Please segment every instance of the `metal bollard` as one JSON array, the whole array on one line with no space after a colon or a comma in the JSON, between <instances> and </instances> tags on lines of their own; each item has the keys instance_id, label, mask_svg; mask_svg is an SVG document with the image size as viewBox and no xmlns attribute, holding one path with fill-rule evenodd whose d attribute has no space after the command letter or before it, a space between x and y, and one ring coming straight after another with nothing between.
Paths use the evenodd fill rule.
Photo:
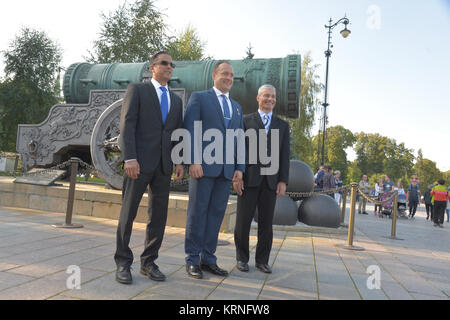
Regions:
<instances>
[{"instance_id":1,"label":"metal bollard","mask_svg":"<svg viewBox=\"0 0 450 320\"><path fill-rule=\"evenodd\" d=\"M356 196L358 185L357 183L351 183L350 209L350 211L348 233L347 245L337 245L340 247L350 250L356 250L361 251L366 250L362 247L356 246L353 246L353 240L354 228L355 216Z\"/></svg>"},{"instance_id":2,"label":"metal bollard","mask_svg":"<svg viewBox=\"0 0 450 320\"><path fill-rule=\"evenodd\" d=\"M70 185L69 189L67 206L65 223L61 224L56 224L52 227L63 228L82 228L84 225L76 224L72 224L72 217L74 200L76 183L77 174L78 170L78 166L80 159L74 157L70 159L71 166Z\"/></svg>"},{"instance_id":3,"label":"metal bollard","mask_svg":"<svg viewBox=\"0 0 450 320\"><path fill-rule=\"evenodd\" d=\"M404 239L397 238L396 235L396 229L397 215L398 197L398 192L397 192L394 197L393 207L392 220L391 232L391 236L385 238L389 238L395 240L402 240Z\"/></svg>"}]
</instances>

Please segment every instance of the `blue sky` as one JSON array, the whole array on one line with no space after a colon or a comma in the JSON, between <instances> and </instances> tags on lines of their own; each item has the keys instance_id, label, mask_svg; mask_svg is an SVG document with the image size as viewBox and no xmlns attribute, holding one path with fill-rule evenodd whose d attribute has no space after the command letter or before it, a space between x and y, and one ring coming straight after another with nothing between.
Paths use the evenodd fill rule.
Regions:
<instances>
[{"instance_id":1,"label":"blue sky","mask_svg":"<svg viewBox=\"0 0 450 320\"><path fill-rule=\"evenodd\" d=\"M166 21L173 31L178 31L190 24L196 28L200 36L206 43L206 53L217 59L242 59L250 41L256 58L269 58L282 57L295 52L304 53L311 50L313 62L322 66L317 70L322 82L325 78L325 55L327 40L325 25L331 17L335 22L346 14L350 21L349 28L352 32L346 40L339 33L343 26L339 25L333 31L333 51L330 61L329 86L329 125L341 125L355 132L377 133L392 138L417 152L421 147L425 157L435 161L441 170L450 170L449 126L450 112L450 34L450 0L375 0L371 1L357 0L294 0L237 1L175 0L168 1L158 0L155 4L167 14ZM46 31L53 39L58 41L64 50L63 66L83 60L97 35L101 21L99 17L100 12L113 11L123 0L34 1L17 0L3 3L0 15L0 50L4 50L22 26L28 26ZM78 23L69 23L71 18Z\"/></svg>"}]
</instances>

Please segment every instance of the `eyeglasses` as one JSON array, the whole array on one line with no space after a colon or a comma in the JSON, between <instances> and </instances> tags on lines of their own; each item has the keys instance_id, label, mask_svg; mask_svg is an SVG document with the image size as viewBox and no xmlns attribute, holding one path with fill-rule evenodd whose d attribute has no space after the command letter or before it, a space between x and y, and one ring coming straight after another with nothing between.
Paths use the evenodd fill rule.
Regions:
<instances>
[{"instance_id":1,"label":"eyeglasses","mask_svg":"<svg viewBox=\"0 0 450 320\"><path fill-rule=\"evenodd\" d=\"M164 66L168 66L169 65L173 68L175 68L175 64L171 62L164 60L161 61L157 63L160 64Z\"/></svg>"}]
</instances>

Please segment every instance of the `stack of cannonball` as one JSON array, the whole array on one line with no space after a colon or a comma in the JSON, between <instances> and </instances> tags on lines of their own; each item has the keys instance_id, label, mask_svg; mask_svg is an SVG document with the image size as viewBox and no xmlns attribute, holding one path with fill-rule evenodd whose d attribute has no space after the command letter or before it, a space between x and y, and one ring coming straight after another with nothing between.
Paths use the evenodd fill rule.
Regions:
<instances>
[{"instance_id":1,"label":"stack of cannonball","mask_svg":"<svg viewBox=\"0 0 450 320\"><path fill-rule=\"evenodd\" d=\"M273 221L273 225L295 225L299 221L312 226L332 227L335 228L339 227L340 221L340 210L339 206L334 199L327 195L317 194L297 202L288 196L284 196L278 197L276 202ZM291 160L290 164L289 179L286 192L309 193L314 190L314 174L310 166L303 162L298 160ZM255 213L255 219L257 222L257 210Z\"/></svg>"},{"instance_id":2,"label":"stack of cannonball","mask_svg":"<svg viewBox=\"0 0 450 320\"><path fill-rule=\"evenodd\" d=\"M296 160L291 160L290 163L288 183L286 192L304 192L308 193L312 191L314 187L314 175L311 168L304 162ZM274 212L273 225L294 225L297 223L298 215L298 204L289 196L285 195L277 198ZM255 221L257 221L257 210L255 216Z\"/></svg>"}]
</instances>

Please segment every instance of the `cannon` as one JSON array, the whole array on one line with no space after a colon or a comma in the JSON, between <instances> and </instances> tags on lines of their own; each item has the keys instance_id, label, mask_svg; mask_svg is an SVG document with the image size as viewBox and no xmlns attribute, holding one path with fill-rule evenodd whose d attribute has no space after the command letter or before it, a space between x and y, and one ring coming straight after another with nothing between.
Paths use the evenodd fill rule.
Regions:
<instances>
[{"instance_id":1,"label":"cannon","mask_svg":"<svg viewBox=\"0 0 450 320\"><path fill-rule=\"evenodd\" d=\"M123 63L101 64L79 63L72 64L66 71L63 81L64 104L53 105L45 121L39 124L20 124L18 128L16 150L21 156L24 167L28 169L36 167L47 168L75 157L93 165L100 172L103 179L114 188L122 189L122 161L118 144L120 114L123 98L129 83L147 81L152 79L148 61L141 63ZM256 96L258 88L263 84L272 84L277 90L277 105L274 113L291 118L298 118L299 114L301 67L301 55L289 55L284 58L227 60L234 68L234 84L230 94L243 108L245 115L257 110ZM213 86L212 71L216 60L206 60L202 61L174 61L176 66L169 84L172 91L180 96L185 106L192 92L209 89Z\"/></svg>"}]
</instances>

